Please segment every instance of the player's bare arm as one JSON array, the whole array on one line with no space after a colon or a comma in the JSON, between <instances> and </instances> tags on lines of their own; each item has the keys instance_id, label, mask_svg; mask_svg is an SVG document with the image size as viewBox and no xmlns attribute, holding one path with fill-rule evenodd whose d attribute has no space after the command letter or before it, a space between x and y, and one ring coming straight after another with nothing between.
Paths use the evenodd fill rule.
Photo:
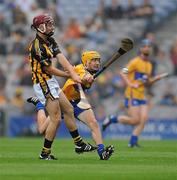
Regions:
<instances>
[{"instance_id":1,"label":"player's bare arm","mask_svg":"<svg viewBox=\"0 0 177 180\"><path fill-rule=\"evenodd\" d=\"M56 57L57 59L64 69L65 69L69 72L70 76L75 82L80 83L81 83L81 79L80 78L75 72L73 67L62 53L59 53L59 55L58 53Z\"/></svg>"},{"instance_id":2,"label":"player's bare arm","mask_svg":"<svg viewBox=\"0 0 177 180\"><path fill-rule=\"evenodd\" d=\"M137 88L140 86L138 84L134 83L133 83L128 79L127 74L128 70L125 74L124 69L121 69L123 70L119 72L120 75L123 80L126 84L126 85L131 87L133 88Z\"/></svg>"},{"instance_id":3,"label":"player's bare arm","mask_svg":"<svg viewBox=\"0 0 177 180\"><path fill-rule=\"evenodd\" d=\"M150 78L147 84L148 86L149 84L149 86L162 79L168 76L168 73L162 73L160 74L159 74L154 77Z\"/></svg>"},{"instance_id":4,"label":"player's bare arm","mask_svg":"<svg viewBox=\"0 0 177 180\"><path fill-rule=\"evenodd\" d=\"M53 75L61 77L65 77L69 78L70 76L70 74L69 73L58 69L52 66L47 66L43 68L45 71L46 72Z\"/></svg>"}]
</instances>

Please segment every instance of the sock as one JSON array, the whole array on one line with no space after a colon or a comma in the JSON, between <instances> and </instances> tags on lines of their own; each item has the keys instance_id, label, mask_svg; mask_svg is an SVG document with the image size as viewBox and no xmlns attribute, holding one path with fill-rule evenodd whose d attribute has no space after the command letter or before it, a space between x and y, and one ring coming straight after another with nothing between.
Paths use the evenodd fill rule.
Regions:
<instances>
[{"instance_id":1,"label":"sock","mask_svg":"<svg viewBox=\"0 0 177 180\"><path fill-rule=\"evenodd\" d=\"M74 141L75 146L76 145L80 145L83 144L83 140L81 136L79 134L77 128L76 130L71 132L70 130L70 133Z\"/></svg>"},{"instance_id":2,"label":"sock","mask_svg":"<svg viewBox=\"0 0 177 180\"><path fill-rule=\"evenodd\" d=\"M134 144L132 145L137 144L138 138L138 136L132 135L130 139L130 142L129 142L131 145Z\"/></svg>"},{"instance_id":3,"label":"sock","mask_svg":"<svg viewBox=\"0 0 177 180\"><path fill-rule=\"evenodd\" d=\"M117 123L118 122L117 117L118 116L113 115L112 114L109 118L112 124L113 123Z\"/></svg>"},{"instance_id":4,"label":"sock","mask_svg":"<svg viewBox=\"0 0 177 180\"><path fill-rule=\"evenodd\" d=\"M41 109L44 109L44 105L40 102L39 101L36 105L37 112L38 111Z\"/></svg>"},{"instance_id":5,"label":"sock","mask_svg":"<svg viewBox=\"0 0 177 180\"><path fill-rule=\"evenodd\" d=\"M50 141L46 139L44 141L44 146L42 150L41 154L50 154L51 152L51 148L53 141Z\"/></svg>"},{"instance_id":6,"label":"sock","mask_svg":"<svg viewBox=\"0 0 177 180\"><path fill-rule=\"evenodd\" d=\"M103 151L104 149L104 144L99 144L97 145L98 147L97 151L100 156Z\"/></svg>"}]
</instances>

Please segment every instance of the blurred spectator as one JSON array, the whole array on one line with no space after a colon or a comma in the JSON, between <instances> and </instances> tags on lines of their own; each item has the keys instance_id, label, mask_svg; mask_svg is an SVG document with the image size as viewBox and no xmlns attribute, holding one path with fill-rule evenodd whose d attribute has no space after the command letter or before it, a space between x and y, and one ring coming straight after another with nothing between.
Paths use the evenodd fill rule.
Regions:
<instances>
[{"instance_id":1,"label":"blurred spectator","mask_svg":"<svg viewBox=\"0 0 177 180\"><path fill-rule=\"evenodd\" d=\"M93 25L92 26L86 33L87 38L88 38L93 41L94 41L99 44L100 43L104 43L107 37L107 32L104 28L102 23L100 22L102 21L98 22L97 22Z\"/></svg>"},{"instance_id":2,"label":"blurred spectator","mask_svg":"<svg viewBox=\"0 0 177 180\"><path fill-rule=\"evenodd\" d=\"M171 61L172 61L174 68L174 75L177 75L177 39L176 39L173 44L170 50Z\"/></svg>"},{"instance_id":3,"label":"blurred spectator","mask_svg":"<svg viewBox=\"0 0 177 180\"><path fill-rule=\"evenodd\" d=\"M8 101L6 96L5 93L5 89L7 80L5 75L2 69L1 68L0 66L0 107L4 107L7 103L7 101Z\"/></svg>"},{"instance_id":4,"label":"blurred spectator","mask_svg":"<svg viewBox=\"0 0 177 180\"><path fill-rule=\"evenodd\" d=\"M27 51L24 40L25 33L24 32L22 29L18 29L14 31L13 31L11 35L11 45L10 54L23 55L27 53Z\"/></svg>"},{"instance_id":5,"label":"blurred spectator","mask_svg":"<svg viewBox=\"0 0 177 180\"><path fill-rule=\"evenodd\" d=\"M128 4L125 10L124 11L124 17L131 19L135 18L136 6L135 8L133 0L128 0Z\"/></svg>"},{"instance_id":6,"label":"blurred spectator","mask_svg":"<svg viewBox=\"0 0 177 180\"><path fill-rule=\"evenodd\" d=\"M135 17L144 19L146 22L145 29L145 33L150 31L154 30L153 27L154 27L153 24L153 19L155 12L154 7L151 5L150 0L144 0L142 5L137 8L135 12Z\"/></svg>"},{"instance_id":7,"label":"blurred spectator","mask_svg":"<svg viewBox=\"0 0 177 180\"><path fill-rule=\"evenodd\" d=\"M116 69L112 78L112 85L117 93L119 93L117 95L121 93L121 95L124 91L125 87L125 83L120 76L118 71Z\"/></svg>"},{"instance_id":8,"label":"blurred spectator","mask_svg":"<svg viewBox=\"0 0 177 180\"><path fill-rule=\"evenodd\" d=\"M161 99L159 104L161 105L170 106L177 106L177 97L173 94L169 88L170 87L168 87L162 98L163 99Z\"/></svg>"},{"instance_id":9,"label":"blurred spectator","mask_svg":"<svg viewBox=\"0 0 177 180\"><path fill-rule=\"evenodd\" d=\"M32 4L37 0L16 0L14 1L15 5L16 6L17 6L24 12L28 14L31 13L31 8Z\"/></svg>"},{"instance_id":10,"label":"blurred spectator","mask_svg":"<svg viewBox=\"0 0 177 180\"><path fill-rule=\"evenodd\" d=\"M111 5L105 8L106 17L110 19L119 19L123 17L123 10L119 2L119 0L111 0Z\"/></svg>"},{"instance_id":11,"label":"blurred spectator","mask_svg":"<svg viewBox=\"0 0 177 180\"><path fill-rule=\"evenodd\" d=\"M27 23L27 17L25 13L26 12L23 12L21 8L19 6L15 6L12 10L12 16L13 24L20 25L18 24L22 25L26 25Z\"/></svg>"},{"instance_id":12,"label":"blurred spectator","mask_svg":"<svg viewBox=\"0 0 177 180\"><path fill-rule=\"evenodd\" d=\"M80 26L77 20L78 19L72 18L71 18L68 24L68 25L64 31L64 33L62 39L64 41L70 40L71 39L78 39L82 37L82 34Z\"/></svg>"},{"instance_id":13,"label":"blurred spectator","mask_svg":"<svg viewBox=\"0 0 177 180\"><path fill-rule=\"evenodd\" d=\"M31 5L30 14L29 12L27 16L28 22L28 24L32 24L32 21L34 17L38 15L43 13L45 11L41 8L40 8L36 2L33 2Z\"/></svg>"},{"instance_id":14,"label":"blurred spectator","mask_svg":"<svg viewBox=\"0 0 177 180\"><path fill-rule=\"evenodd\" d=\"M32 79L31 74L31 72L28 60L28 57L26 56L23 61L19 68L18 69L16 73L16 77L18 77L17 81L17 85L26 86L32 86L32 82L31 77Z\"/></svg>"},{"instance_id":15,"label":"blurred spectator","mask_svg":"<svg viewBox=\"0 0 177 180\"><path fill-rule=\"evenodd\" d=\"M0 12L0 33L2 38L0 39L5 38L6 38L10 36L10 27L7 23L3 14Z\"/></svg>"},{"instance_id":16,"label":"blurred spectator","mask_svg":"<svg viewBox=\"0 0 177 180\"><path fill-rule=\"evenodd\" d=\"M80 55L80 51L79 47L78 47L73 44L70 44L70 43L66 45L67 57L70 61L70 63L73 65L81 63L80 62L80 57L79 53Z\"/></svg>"},{"instance_id":17,"label":"blurred spectator","mask_svg":"<svg viewBox=\"0 0 177 180\"><path fill-rule=\"evenodd\" d=\"M153 17L154 13L154 7L151 5L150 0L144 0L142 5L141 5L138 7L137 8L135 12L135 16L139 18L151 19Z\"/></svg>"},{"instance_id":18,"label":"blurred spectator","mask_svg":"<svg viewBox=\"0 0 177 180\"><path fill-rule=\"evenodd\" d=\"M47 9L48 5L48 1L46 0L36 0L37 4L38 4L39 8L46 9Z\"/></svg>"},{"instance_id":19,"label":"blurred spectator","mask_svg":"<svg viewBox=\"0 0 177 180\"><path fill-rule=\"evenodd\" d=\"M61 31L63 27L61 16L60 18L60 15L58 10L57 12L57 7L54 3L50 3L48 6L47 10L49 14L51 14L54 19L54 20L56 27L58 27Z\"/></svg>"},{"instance_id":20,"label":"blurred spectator","mask_svg":"<svg viewBox=\"0 0 177 180\"><path fill-rule=\"evenodd\" d=\"M10 102L12 106L16 107L20 109L22 110L20 111L23 111L25 102L24 103L23 93L23 89L19 87L17 87L15 91L15 93L12 99L11 98L11 102Z\"/></svg>"},{"instance_id":21,"label":"blurred spectator","mask_svg":"<svg viewBox=\"0 0 177 180\"><path fill-rule=\"evenodd\" d=\"M0 40L1 38L0 45L0 55L7 55L7 50L8 52L7 48L7 44L6 41L2 38L2 34L0 31Z\"/></svg>"},{"instance_id":22,"label":"blurred spectator","mask_svg":"<svg viewBox=\"0 0 177 180\"><path fill-rule=\"evenodd\" d=\"M81 26L82 32L83 30L84 35L89 31L91 31L89 30L93 27L91 26L94 26L95 21L93 17L91 16L89 17L87 17L84 22L85 23Z\"/></svg>"},{"instance_id":23,"label":"blurred spectator","mask_svg":"<svg viewBox=\"0 0 177 180\"><path fill-rule=\"evenodd\" d=\"M112 86L112 80L111 82L113 75L111 71L106 71L104 74L98 77L97 82L98 83L97 90L98 91L101 98L105 99L110 97L113 96L114 92L115 92L113 87Z\"/></svg>"},{"instance_id":24,"label":"blurred spectator","mask_svg":"<svg viewBox=\"0 0 177 180\"><path fill-rule=\"evenodd\" d=\"M4 72L3 71L3 70L0 66L0 90L4 90L5 89L7 80Z\"/></svg>"},{"instance_id":25,"label":"blurred spectator","mask_svg":"<svg viewBox=\"0 0 177 180\"><path fill-rule=\"evenodd\" d=\"M5 91L4 89L0 89L0 109L4 108L7 104L8 102L8 100L6 96Z\"/></svg>"},{"instance_id":26,"label":"blurred spectator","mask_svg":"<svg viewBox=\"0 0 177 180\"><path fill-rule=\"evenodd\" d=\"M96 11L96 12L93 16L94 22L100 21L103 25L104 29L107 29L107 21L105 11L105 5L104 0L100 0L100 2L97 10Z\"/></svg>"}]
</instances>

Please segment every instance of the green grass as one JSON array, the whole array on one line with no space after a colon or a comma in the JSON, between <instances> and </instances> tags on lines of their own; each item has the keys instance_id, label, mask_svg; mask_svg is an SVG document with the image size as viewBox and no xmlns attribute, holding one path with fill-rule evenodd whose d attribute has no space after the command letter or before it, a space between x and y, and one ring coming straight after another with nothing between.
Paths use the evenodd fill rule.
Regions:
<instances>
[{"instance_id":1,"label":"green grass","mask_svg":"<svg viewBox=\"0 0 177 180\"><path fill-rule=\"evenodd\" d=\"M57 139L54 144L53 153L59 158L58 161L43 161L38 159L38 155L42 144L42 138L20 138L14 139L0 138L0 180L23 180L27 179L32 180L51 180L55 179L60 180L173 180L177 179L177 141L140 141L143 148L133 149L127 147L127 141L113 140L105 140L106 144L111 144L115 145L115 152L109 161L101 161L99 160L96 152L82 154L81 156L74 153L72 140L68 139Z\"/></svg>"}]
</instances>

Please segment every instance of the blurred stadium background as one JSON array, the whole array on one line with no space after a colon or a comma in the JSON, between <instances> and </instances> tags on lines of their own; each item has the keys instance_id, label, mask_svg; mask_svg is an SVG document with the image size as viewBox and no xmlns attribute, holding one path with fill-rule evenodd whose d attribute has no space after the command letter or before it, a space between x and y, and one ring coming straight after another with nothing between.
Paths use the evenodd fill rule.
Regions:
<instances>
[{"instance_id":1,"label":"blurred stadium background","mask_svg":"<svg viewBox=\"0 0 177 180\"><path fill-rule=\"evenodd\" d=\"M102 56L103 62L114 52L120 41L123 37L130 37L134 39L136 46L132 51L123 57L119 63L121 67L137 54L139 42L144 37L151 39L153 42L153 52L152 59L154 75L163 72L169 72L172 76L155 84L147 93L150 101L150 118L141 138L150 139L177 139L177 36L176 32L177 22L177 0L97 0L91 0L87 1L83 0L16 0L0 0L0 101L0 136L16 137L23 136L38 136L35 121L35 110L33 106L26 103L26 98L33 95L30 70L28 63L28 45L35 35L35 34L30 28L33 17L44 12L51 13L55 18L57 26L55 36L63 52L68 58L73 65L80 62L80 53L84 50L96 50L100 52ZM111 113L123 113L123 93L125 86L118 74L116 63L99 78L92 88L88 93L90 101L94 108L98 121L101 123L105 116ZM131 126L115 125L109 127L107 131L103 134L105 138L127 138L130 134ZM86 127L78 122L79 130L83 136L90 137L90 133ZM57 136L64 137L70 137L65 128L63 123ZM65 80L58 77L61 86Z\"/></svg>"}]
</instances>

